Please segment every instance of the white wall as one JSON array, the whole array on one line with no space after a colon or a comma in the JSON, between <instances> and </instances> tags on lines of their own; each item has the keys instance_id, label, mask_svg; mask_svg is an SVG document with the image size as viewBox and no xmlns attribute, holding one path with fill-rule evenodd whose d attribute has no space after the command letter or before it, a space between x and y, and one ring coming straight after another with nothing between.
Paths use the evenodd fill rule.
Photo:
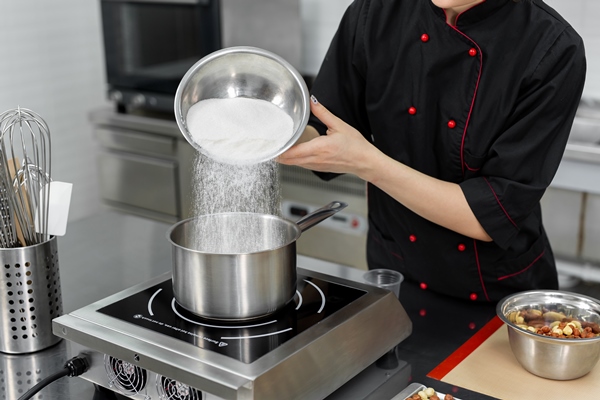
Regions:
<instances>
[{"instance_id":1,"label":"white wall","mask_svg":"<svg viewBox=\"0 0 600 400\"><path fill-rule=\"evenodd\" d=\"M588 72L586 78L586 85L584 91L584 97L588 97L600 99L600 25L597 20L600 13L600 1L596 0L547 0L546 2L560 13L576 30L584 39L588 64Z\"/></svg>"},{"instance_id":2,"label":"white wall","mask_svg":"<svg viewBox=\"0 0 600 400\"><path fill-rule=\"evenodd\" d=\"M104 103L104 72L98 2L92 0L0 0L0 112L19 106L30 109L41 115L50 128L52 143L52 176L54 180L74 183L71 203L70 220L79 219L96 211L99 207L90 126L86 116L89 110Z\"/></svg>"},{"instance_id":3,"label":"white wall","mask_svg":"<svg viewBox=\"0 0 600 400\"><path fill-rule=\"evenodd\" d=\"M307 75L312 76L316 75L328 48L330 42L336 31L340 20L348 5L352 3L352 0L299 0L302 23L302 49L303 69L301 72Z\"/></svg>"}]
</instances>

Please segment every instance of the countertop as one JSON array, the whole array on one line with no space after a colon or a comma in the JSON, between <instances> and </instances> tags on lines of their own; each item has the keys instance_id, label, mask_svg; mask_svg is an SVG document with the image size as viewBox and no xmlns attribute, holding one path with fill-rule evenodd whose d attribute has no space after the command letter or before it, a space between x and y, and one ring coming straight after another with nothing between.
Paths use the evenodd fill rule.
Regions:
<instances>
[{"instance_id":1,"label":"countertop","mask_svg":"<svg viewBox=\"0 0 600 400\"><path fill-rule=\"evenodd\" d=\"M166 237L169 224L107 210L91 217L70 223L65 236L58 238L59 263L64 313L68 313L134 285L171 270L171 249ZM409 363L411 367L411 381L434 387L443 393L451 393L462 400L484 400L492 398L426 377L428 373L450 355L484 325L495 316L495 304L479 304L451 299L422 290L418 286L404 282L399 297L413 324L413 333L395 349L399 358ZM66 360L72 356L69 343L63 340L58 345L36 353L24 355L12 355L0 354L0 398L15 400L33 385L27 377L38 375L35 380L43 378L60 369ZM87 399L102 400L92 384L80 378L62 378L39 392L44 400ZM309 269L354 280L360 280L364 271L298 255L298 266ZM399 387L398 392L405 388Z\"/></svg>"}]
</instances>

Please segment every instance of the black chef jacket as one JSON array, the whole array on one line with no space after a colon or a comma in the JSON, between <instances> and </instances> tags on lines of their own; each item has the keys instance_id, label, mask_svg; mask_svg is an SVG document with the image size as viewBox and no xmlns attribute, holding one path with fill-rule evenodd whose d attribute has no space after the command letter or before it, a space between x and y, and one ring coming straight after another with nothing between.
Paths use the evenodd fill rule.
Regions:
<instances>
[{"instance_id":1,"label":"black chef jacket","mask_svg":"<svg viewBox=\"0 0 600 400\"><path fill-rule=\"evenodd\" d=\"M473 212L493 242L474 240L423 219L373 185L368 184L369 232L367 249L369 268L389 268L398 270L424 288L471 300L494 301L516 291L538 288L557 288L557 273L551 248L542 224L540 200L558 168L583 89L586 65L582 39L562 17L541 1L487 0L460 14L454 26L447 24L444 10L427 0L355 0L346 11L311 90L320 102L336 115L357 129L382 152L396 160L428 175L460 185ZM310 123L323 135L326 129L313 115ZM327 180L334 174L320 174Z\"/></svg>"}]
</instances>

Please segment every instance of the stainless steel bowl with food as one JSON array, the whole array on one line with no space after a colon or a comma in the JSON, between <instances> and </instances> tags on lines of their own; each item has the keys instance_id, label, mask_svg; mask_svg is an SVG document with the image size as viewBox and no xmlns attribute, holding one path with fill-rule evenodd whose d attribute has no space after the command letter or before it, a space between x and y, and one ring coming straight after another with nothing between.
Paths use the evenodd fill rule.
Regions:
<instances>
[{"instance_id":1,"label":"stainless steel bowl with food","mask_svg":"<svg viewBox=\"0 0 600 400\"><path fill-rule=\"evenodd\" d=\"M507 325L510 346L514 355L523 368L533 374L545 378L557 380L569 380L579 378L589 373L596 365L600 357L600 301L589 296L558 290L533 290L514 294L506 297L499 302L496 309L498 317Z\"/></svg>"}]
</instances>

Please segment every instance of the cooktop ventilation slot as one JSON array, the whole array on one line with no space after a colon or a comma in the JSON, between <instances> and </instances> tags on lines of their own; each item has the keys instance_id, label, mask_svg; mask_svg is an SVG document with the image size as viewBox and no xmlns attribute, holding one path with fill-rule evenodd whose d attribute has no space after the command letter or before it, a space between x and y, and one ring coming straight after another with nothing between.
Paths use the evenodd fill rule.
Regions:
<instances>
[{"instance_id":1,"label":"cooktop ventilation slot","mask_svg":"<svg viewBox=\"0 0 600 400\"><path fill-rule=\"evenodd\" d=\"M105 364L105 368L109 381L109 385L117 389L123 394L127 395L136 394L140 394L146 386L148 379L148 375L146 370L130 363L111 356L106 355L104 356Z\"/></svg>"},{"instance_id":2,"label":"cooktop ventilation slot","mask_svg":"<svg viewBox=\"0 0 600 400\"><path fill-rule=\"evenodd\" d=\"M203 400L202 392L178 381L166 377L158 374L156 384L160 399L173 400Z\"/></svg>"}]
</instances>

